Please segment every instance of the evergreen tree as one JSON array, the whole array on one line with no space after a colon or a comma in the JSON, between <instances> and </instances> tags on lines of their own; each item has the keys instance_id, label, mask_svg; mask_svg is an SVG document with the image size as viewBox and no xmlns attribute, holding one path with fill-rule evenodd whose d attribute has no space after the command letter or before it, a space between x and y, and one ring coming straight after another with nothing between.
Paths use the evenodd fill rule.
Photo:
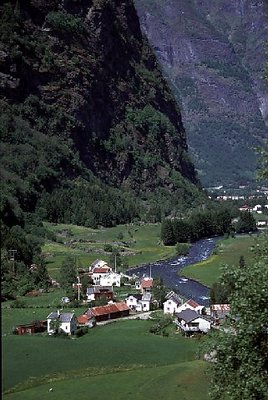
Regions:
<instances>
[{"instance_id":1,"label":"evergreen tree","mask_svg":"<svg viewBox=\"0 0 268 400\"><path fill-rule=\"evenodd\" d=\"M244 211L240 213L239 220L237 223L236 228L236 232L239 233L243 233L247 232L256 231L256 222L251 212Z\"/></svg>"},{"instance_id":2,"label":"evergreen tree","mask_svg":"<svg viewBox=\"0 0 268 400\"><path fill-rule=\"evenodd\" d=\"M152 292L153 296L154 299L157 300L161 308L163 305L164 300L165 302L166 293L167 295L167 290L165 286L164 285L163 280L161 277L153 280Z\"/></svg>"},{"instance_id":3,"label":"evergreen tree","mask_svg":"<svg viewBox=\"0 0 268 400\"><path fill-rule=\"evenodd\" d=\"M60 268L59 275L59 282L61 286L62 287L67 290L71 289L73 284L78 282L77 281L76 260L74 256L69 256L64 259Z\"/></svg>"},{"instance_id":4,"label":"evergreen tree","mask_svg":"<svg viewBox=\"0 0 268 400\"><path fill-rule=\"evenodd\" d=\"M161 240L162 240L164 245L173 245L176 243L174 235L173 226L172 221L168 220L164 220L161 225Z\"/></svg>"}]
</instances>

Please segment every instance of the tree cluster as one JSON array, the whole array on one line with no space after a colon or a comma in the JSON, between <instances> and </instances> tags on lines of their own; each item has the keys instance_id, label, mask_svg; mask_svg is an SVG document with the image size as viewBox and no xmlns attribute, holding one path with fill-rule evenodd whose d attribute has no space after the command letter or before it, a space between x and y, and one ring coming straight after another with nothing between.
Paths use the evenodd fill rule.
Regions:
<instances>
[{"instance_id":1,"label":"tree cluster","mask_svg":"<svg viewBox=\"0 0 268 400\"><path fill-rule=\"evenodd\" d=\"M268 388L268 310L267 306L268 298L268 271L267 267L268 241L267 235L263 235L255 247L255 261L249 264L242 262L235 266L225 266L219 283L228 293L228 298L231 308L231 313L230 317L232 324L224 330L220 330L212 334L208 344L209 352L216 354L215 361L211 366L211 395L212 399L236 400L240 399L247 400L267 400Z\"/></svg>"},{"instance_id":2,"label":"tree cluster","mask_svg":"<svg viewBox=\"0 0 268 400\"><path fill-rule=\"evenodd\" d=\"M165 245L174 245L177 243L182 243L193 242L200 239L217 235L222 235L230 232L232 228L231 223L232 218L230 212L226 209L215 210L193 213L190 217L183 219L175 219L173 220L167 219L162 222L161 231L161 239Z\"/></svg>"}]
</instances>

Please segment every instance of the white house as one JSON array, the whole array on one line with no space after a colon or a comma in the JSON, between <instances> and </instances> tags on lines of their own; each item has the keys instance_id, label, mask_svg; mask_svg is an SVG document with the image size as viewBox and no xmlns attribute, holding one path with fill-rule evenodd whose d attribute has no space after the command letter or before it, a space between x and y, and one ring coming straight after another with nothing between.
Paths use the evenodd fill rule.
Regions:
<instances>
[{"instance_id":1,"label":"white house","mask_svg":"<svg viewBox=\"0 0 268 400\"><path fill-rule=\"evenodd\" d=\"M98 300L101 298L103 298L107 300L107 301L112 300L113 300L113 286L107 286L93 285L89 287L88 287L86 291L87 302L88 301L89 302L93 301Z\"/></svg>"},{"instance_id":2,"label":"white house","mask_svg":"<svg viewBox=\"0 0 268 400\"><path fill-rule=\"evenodd\" d=\"M113 286L120 287L121 285L121 274L116 273L112 271L102 275L98 278L99 280L99 285L102 286Z\"/></svg>"},{"instance_id":3,"label":"white house","mask_svg":"<svg viewBox=\"0 0 268 400\"><path fill-rule=\"evenodd\" d=\"M230 304L214 304L210 306L210 313L212 321L217 325L218 324L222 321L226 319L226 318L230 313Z\"/></svg>"},{"instance_id":4,"label":"white house","mask_svg":"<svg viewBox=\"0 0 268 400\"><path fill-rule=\"evenodd\" d=\"M141 302L142 306L142 311L147 312L145 311L150 311L150 306L152 302L152 294L150 293L144 293L142 296Z\"/></svg>"},{"instance_id":5,"label":"white house","mask_svg":"<svg viewBox=\"0 0 268 400\"><path fill-rule=\"evenodd\" d=\"M201 305L200 305L196 302L193 300L191 299L189 300L178 307L178 311L176 312L181 312L188 309L192 310L198 313L199 314L201 314L205 312L205 307Z\"/></svg>"},{"instance_id":6,"label":"white house","mask_svg":"<svg viewBox=\"0 0 268 400\"><path fill-rule=\"evenodd\" d=\"M256 226L259 227L263 227L267 226L267 221L265 220L260 220L256 222Z\"/></svg>"},{"instance_id":7,"label":"white house","mask_svg":"<svg viewBox=\"0 0 268 400\"><path fill-rule=\"evenodd\" d=\"M49 334L53 334L55 330L54 329L51 325L52 320L53 321L59 321L59 331L62 331L70 335L74 334L74 333L77 328L77 321L76 317L74 313L69 313L61 312L58 310L57 312L53 312L48 315L47 320L47 331Z\"/></svg>"},{"instance_id":8,"label":"white house","mask_svg":"<svg viewBox=\"0 0 268 400\"><path fill-rule=\"evenodd\" d=\"M128 306L131 310L141 311L141 304L140 302L142 298L142 294L138 293L140 294L128 294L128 295L125 299L125 301Z\"/></svg>"},{"instance_id":9,"label":"white house","mask_svg":"<svg viewBox=\"0 0 268 400\"><path fill-rule=\"evenodd\" d=\"M139 312L146 311L150 311L150 306L152 302L152 295L149 293L142 294L138 293L140 294L130 294L126 297L125 301L128 306L131 310L134 310Z\"/></svg>"},{"instance_id":10,"label":"white house","mask_svg":"<svg viewBox=\"0 0 268 400\"><path fill-rule=\"evenodd\" d=\"M175 322L177 326L177 328L186 333L190 333L199 332L207 333L210 329L211 327L211 323L206 316L202 316L195 311L190 309L186 309L176 314L176 318Z\"/></svg>"},{"instance_id":11,"label":"white house","mask_svg":"<svg viewBox=\"0 0 268 400\"><path fill-rule=\"evenodd\" d=\"M94 261L89 268L89 270L90 272L93 268L97 267L101 267L99 268L106 266L108 266L107 262L98 259Z\"/></svg>"},{"instance_id":12,"label":"white house","mask_svg":"<svg viewBox=\"0 0 268 400\"><path fill-rule=\"evenodd\" d=\"M100 283L100 279L108 274L112 272L112 269L106 264L102 266L93 266L90 271L90 274L95 285L99 285Z\"/></svg>"},{"instance_id":13,"label":"white house","mask_svg":"<svg viewBox=\"0 0 268 400\"><path fill-rule=\"evenodd\" d=\"M262 213L262 206L259 204L258 204L254 206L252 210L257 213L260 214Z\"/></svg>"},{"instance_id":14,"label":"white house","mask_svg":"<svg viewBox=\"0 0 268 400\"><path fill-rule=\"evenodd\" d=\"M151 293L153 285L153 278L145 277L140 281L140 287L142 294L149 293Z\"/></svg>"},{"instance_id":15,"label":"white house","mask_svg":"<svg viewBox=\"0 0 268 400\"><path fill-rule=\"evenodd\" d=\"M176 293L172 291L173 292L169 292L166 297L166 301L163 304L163 311L165 314L170 313L168 314L173 314L177 312L179 312L179 307L182 305L183 301Z\"/></svg>"}]
</instances>

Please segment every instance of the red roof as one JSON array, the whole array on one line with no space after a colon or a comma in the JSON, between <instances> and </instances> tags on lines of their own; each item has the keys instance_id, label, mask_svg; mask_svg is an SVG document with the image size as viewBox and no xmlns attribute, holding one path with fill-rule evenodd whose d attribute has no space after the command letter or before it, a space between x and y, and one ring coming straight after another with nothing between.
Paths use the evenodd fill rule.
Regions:
<instances>
[{"instance_id":1,"label":"red roof","mask_svg":"<svg viewBox=\"0 0 268 400\"><path fill-rule=\"evenodd\" d=\"M187 301L187 304L194 308L196 308L200 306L198 303L197 303L192 299L191 299Z\"/></svg>"},{"instance_id":2,"label":"red roof","mask_svg":"<svg viewBox=\"0 0 268 400\"><path fill-rule=\"evenodd\" d=\"M114 304L110 304L103 306L99 306L91 308L92 313L96 316L106 315L108 314L117 313L117 312L129 310L129 307L125 304L127 303L112 303Z\"/></svg>"},{"instance_id":3,"label":"red roof","mask_svg":"<svg viewBox=\"0 0 268 400\"><path fill-rule=\"evenodd\" d=\"M110 270L110 267L94 267L92 271L94 273L106 273L110 272L111 268Z\"/></svg>"},{"instance_id":4,"label":"red roof","mask_svg":"<svg viewBox=\"0 0 268 400\"><path fill-rule=\"evenodd\" d=\"M91 318L86 315L81 315L77 317L77 322L80 324L86 324L90 319Z\"/></svg>"},{"instance_id":5,"label":"red roof","mask_svg":"<svg viewBox=\"0 0 268 400\"><path fill-rule=\"evenodd\" d=\"M153 284L153 279L151 278L147 278L146 280L146 278L142 280L141 282L141 286L142 290L144 288L151 288Z\"/></svg>"}]
</instances>

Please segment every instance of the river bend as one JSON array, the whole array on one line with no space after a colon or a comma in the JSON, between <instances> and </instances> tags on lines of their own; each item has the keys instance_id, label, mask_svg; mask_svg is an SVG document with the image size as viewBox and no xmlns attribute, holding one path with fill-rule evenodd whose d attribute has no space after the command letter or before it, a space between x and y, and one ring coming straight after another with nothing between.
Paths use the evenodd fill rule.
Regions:
<instances>
[{"instance_id":1,"label":"river bend","mask_svg":"<svg viewBox=\"0 0 268 400\"><path fill-rule=\"evenodd\" d=\"M214 237L216 238L203 239L196 242L191 245L189 252L187 256L177 256L170 259L148 264L133 268L127 271L128 276L134 274L140 278L143 276L151 276L153 278L162 278L165 286L179 294L187 299L191 298L200 304L205 306L209 306L209 288L206 286L194 280L185 278L183 275L180 275L180 271L183 267L197 263L206 259L210 256L214 249L219 238L220 237Z\"/></svg>"}]
</instances>

